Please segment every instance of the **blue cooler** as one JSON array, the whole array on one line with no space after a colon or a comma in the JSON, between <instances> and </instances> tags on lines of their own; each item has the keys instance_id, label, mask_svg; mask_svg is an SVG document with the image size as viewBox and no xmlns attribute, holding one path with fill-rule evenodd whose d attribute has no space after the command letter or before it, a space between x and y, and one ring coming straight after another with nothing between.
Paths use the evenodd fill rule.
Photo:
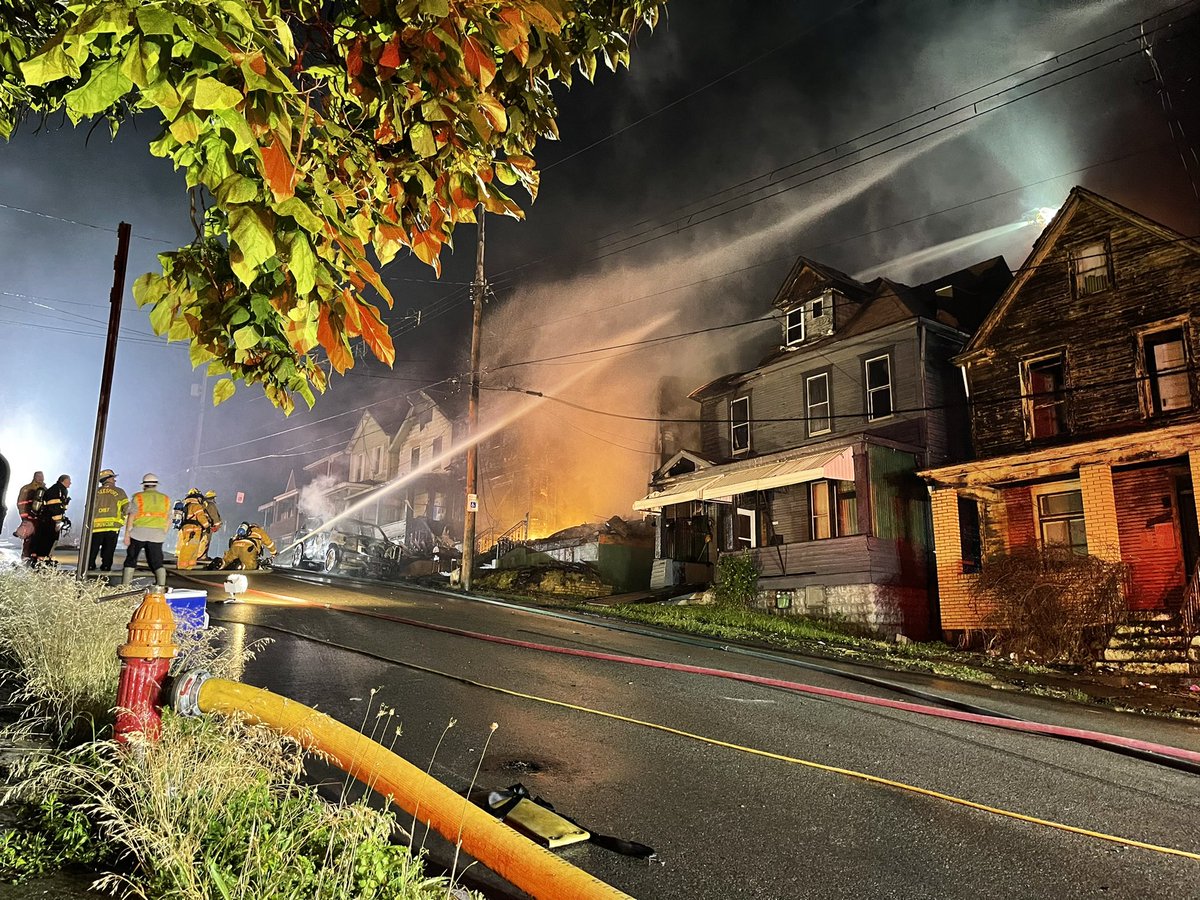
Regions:
<instances>
[{"instance_id":1,"label":"blue cooler","mask_svg":"<svg viewBox=\"0 0 1200 900\"><path fill-rule=\"evenodd\" d=\"M207 597L207 591L202 589L187 589L171 588L166 592L165 597L175 619L178 629L199 629L209 627L209 617L206 609Z\"/></svg>"}]
</instances>

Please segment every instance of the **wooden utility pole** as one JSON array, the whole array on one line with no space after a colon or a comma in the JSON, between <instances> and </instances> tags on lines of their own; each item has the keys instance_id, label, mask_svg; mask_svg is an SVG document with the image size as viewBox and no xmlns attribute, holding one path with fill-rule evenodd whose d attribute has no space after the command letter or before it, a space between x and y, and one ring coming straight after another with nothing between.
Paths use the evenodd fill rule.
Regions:
<instances>
[{"instance_id":1,"label":"wooden utility pole","mask_svg":"<svg viewBox=\"0 0 1200 900\"><path fill-rule=\"evenodd\" d=\"M95 431L85 501L85 515L79 531L79 545L76 574L77 579L84 578L91 554L91 541L98 473L101 465L111 392L112 377L114 369L126 273L131 227L130 223L120 222L118 229L118 246L114 261L114 276L110 296L110 310L99 396Z\"/></svg>"},{"instance_id":2,"label":"wooden utility pole","mask_svg":"<svg viewBox=\"0 0 1200 900\"><path fill-rule=\"evenodd\" d=\"M486 283L484 271L485 233L485 212L482 202L477 208L478 230L475 279L472 286L473 304L470 362L470 383L467 418L466 491L463 544L460 578L460 582L464 590L471 590L475 557L478 457L478 449L475 439L478 426L480 352L482 312L486 291Z\"/></svg>"}]
</instances>

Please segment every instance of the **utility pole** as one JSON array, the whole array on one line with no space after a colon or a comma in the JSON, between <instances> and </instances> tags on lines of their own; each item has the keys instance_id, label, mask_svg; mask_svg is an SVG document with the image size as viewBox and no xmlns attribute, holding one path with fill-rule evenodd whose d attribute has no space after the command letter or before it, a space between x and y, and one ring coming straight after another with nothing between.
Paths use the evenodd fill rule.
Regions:
<instances>
[{"instance_id":1,"label":"utility pole","mask_svg":"<svg viewBox=\"0 0 1200 900\"><path fill-rule=\"evenodd\" d=\"M120 222L118 229L118 246L114 261L114 276L110 296L110 312L101 380L96 423L87 487L84 519L79 532L79 548L77 560L76 579L83 579L91 554L90 545L91 541L98 473L101 465L111 392L111 385L115 361L131 231L130 223Z\"/></svg>"},{"instance_id":2,"label":"utility pole","mask_svg":"<svg viewBox=\"0 0 1200 900\"><path fill-rule=\"evenodd\" d=\"M466 495L463 546L460 576L460 582L464 590L470 591L475 558L476 518L478 462L478 448L474 439L478 428L479 382L482 311L487 287L484 272L485 232L485 211L482 203L477 206L478 229L475 279L472 286L473 300L472 329L470 359L470 385L468 403L468 415L466 469Z\"/></svg>"}]
</instances>

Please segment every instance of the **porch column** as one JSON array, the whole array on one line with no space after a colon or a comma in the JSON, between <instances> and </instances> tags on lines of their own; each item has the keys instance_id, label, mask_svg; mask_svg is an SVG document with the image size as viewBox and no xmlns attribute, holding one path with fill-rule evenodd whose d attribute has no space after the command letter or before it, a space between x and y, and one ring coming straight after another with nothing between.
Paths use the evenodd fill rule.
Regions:
<instances>
[{"instance_id":1,"label":"porch column","mask_svg":"<svg viewBox=\"0 0 1200 900\"><path fill-rule=\"evenodd\" d=\"M1112 471L1110 466L1102 464L1081 465L1079 472L1088 549L1089 554L1109 562L1120 562L1121 555Z\"/></svg>"},{"instance_id":2,"label":"porch column","mask_svg":"<svg viewBox=\"0 0 1200 900\"><path fill-rule=\"evenodd\" d=\"M1200 450L1191 450L1188 455L1193 492L1193 498L1200 489ZM1197 527L1200 528L1200 503L1194 503L1197 513Z\"/></svg>"},{"instance_id":3,"label":"porch column","mask_svg":"<svg viewBox=\"0 0 1200 900\"><path fill-rule=\"evenodd\" d=\"M933 488L931 492L931 501L938 589L942 630L948 630L975 627L977 616L972 612L967 585L969 580L963 575L960 523L957 491L952 488Z\"/></svg>"}]
</instances>

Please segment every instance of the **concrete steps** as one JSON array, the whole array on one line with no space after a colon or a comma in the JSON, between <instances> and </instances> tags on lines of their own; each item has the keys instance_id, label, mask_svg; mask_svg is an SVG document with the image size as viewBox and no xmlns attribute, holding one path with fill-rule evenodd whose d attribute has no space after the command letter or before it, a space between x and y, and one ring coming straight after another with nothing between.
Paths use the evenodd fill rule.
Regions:
<instances>
[{"instance_id":1,"label":"concrete steps","mask_svg":"<svg viewBox=\"0 0 1200 900\"><path fill-rule=\"evenodd\" d=\"M1182 631L1178 617L1164 611L1151 613L1141 612L1134 613L1128 622L1116 628L1100 659L1095 664L1097 668L1129 674L1153 675L1158 674L1200 674L1200 636L1189 639Z\"/></svg>"}]
</instances>

